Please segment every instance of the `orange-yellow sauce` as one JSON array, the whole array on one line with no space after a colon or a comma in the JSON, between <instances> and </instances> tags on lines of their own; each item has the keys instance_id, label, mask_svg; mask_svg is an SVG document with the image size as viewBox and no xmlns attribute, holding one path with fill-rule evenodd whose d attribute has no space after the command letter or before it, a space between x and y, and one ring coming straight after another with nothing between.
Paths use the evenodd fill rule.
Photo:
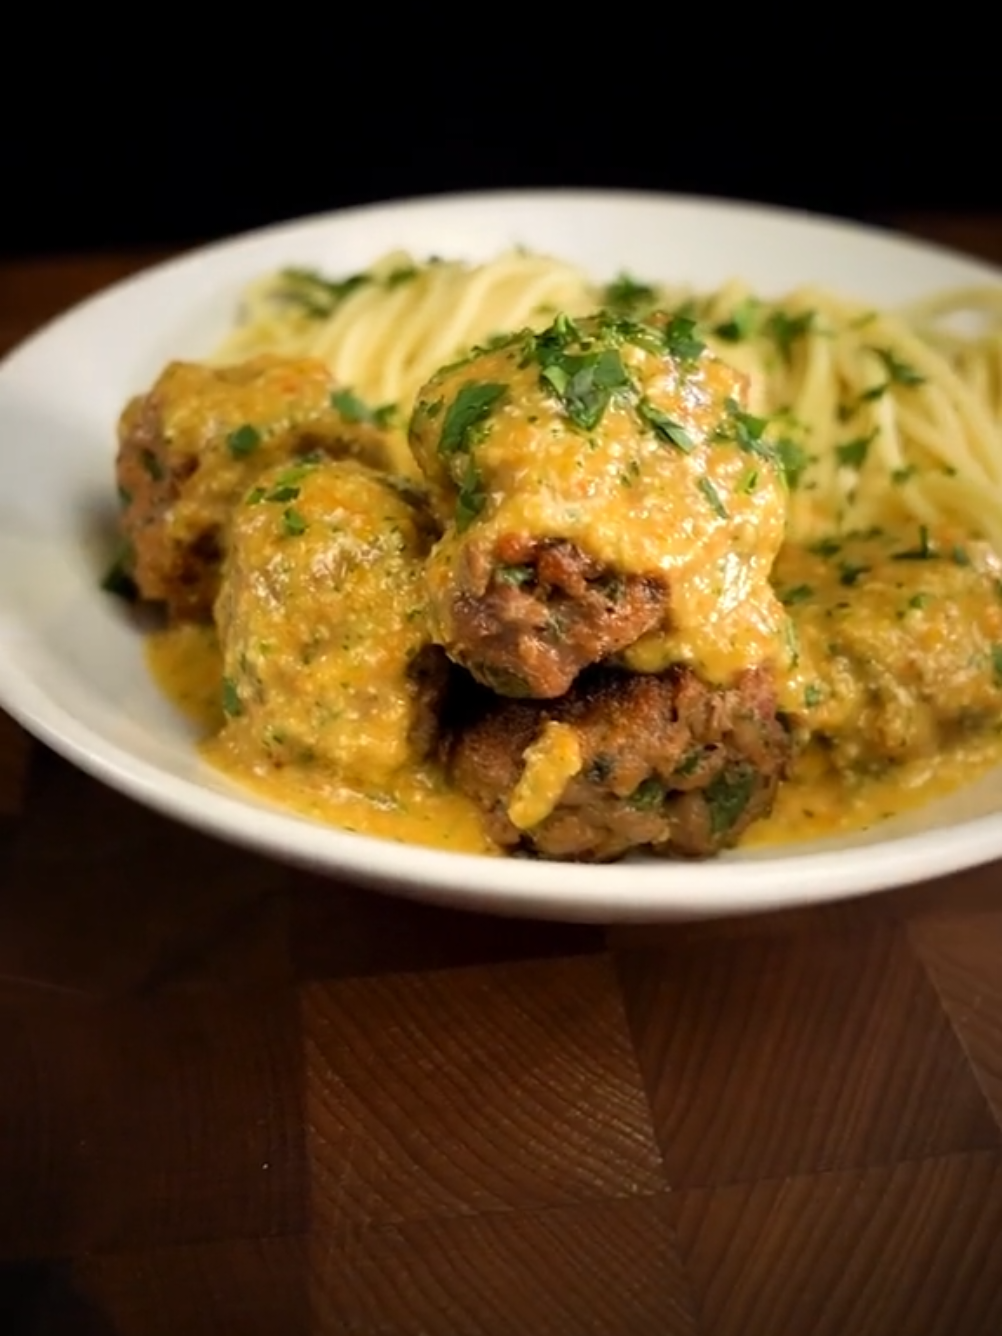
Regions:
<instances>
[{"instance_id":1,"label":"orange-yellow sauce","mask_svg":"<svg viewBox=\"0 0 1002 1336\"><path fill-rule=\"evenodd\" d=\"M497 854L497 849L484 835L476 808L464 797L449 789L441 773L428 765L403 771L389 791L365 793L341 785L321 772L291 768L247 770L215 737L223 722L220 700L221 665L214 629L209 627L181 625L155 633L147 640L147 659L153 678L169 700L204 733L203 756L231 778L277 804L314 819L363 834L455 852ZM817 748L808 747L796 762L792 776L781 788L772 814L749 829L740 843L749 848L781 845L862 831L889 817L904 814L973 782L1002 762L1002 736L978 734L932 760L912 761L882 776L851 781L829 768Z\"/></svg>"},{"instance_id":2,"label":"orange-yellow sauce","mask_svg":"<svg viewBox=\"0 0 1002 1336\"><path fill-rule=\"evenodd\" d=\"M468 799L450 789L440 771L430 764L407 767L377 791L366 792L343 785L319 769L242 765L239 752L217 736L224 722L221 706L222 660L215 632L212 627L182 624L152 634L147 641L147 661L154 680L170 701L205 735L200 747L205 759L235 781L263 797L298 814L357 833L455 852L494 854L498 851L484 833L478 811Z\"/></svg>"}]
</instances>

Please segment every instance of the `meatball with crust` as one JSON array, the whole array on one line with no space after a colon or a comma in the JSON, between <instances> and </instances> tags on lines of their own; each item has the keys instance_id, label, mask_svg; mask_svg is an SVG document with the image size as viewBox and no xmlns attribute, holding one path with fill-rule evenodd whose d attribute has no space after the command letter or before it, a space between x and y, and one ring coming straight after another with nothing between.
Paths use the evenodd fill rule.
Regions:
<instances>
[{"instance_id":1,"label":"meatball with crust","mask_svg":"<svg viewBox=\"0 0 1002 1336\"><path fill-rule=\"evenodd\" d=\"M321 361L262 355L246 362L221 368L180 361L169 363L148 392L131 400L119 418L116 475L122 507L120 524L129 548L129 572L142 599L164 603L174 620L209 620L218 589L220 564L226 546L229 521L236 502L261 469L315 453L337 458L353 456L379 468L389 464L384 433L371 421L364 421L365 407L339 389Z\"/></svg>"},{"instance_id":2,"label":"meatball with crust","mask_svg":"<svg viewBox=\"0 0 1002 1336\"><path fill-rule=\"evenodd\" d=\"M245 772L294 765L368 788L382 784L407 765L425 759L436 743L439 707L448 669L446 657L429 645L424 617L423 560L437 532L417 490L410 484L352 461L322 461L264 471L236 509L216 613L224 670L223 705L227 720L221 742Z\"/></svg>"},{"instance_id":3,"label":"meatball with crust","mask_svg":"<svg viewBox=\"0 0 1002 1336\"><path fill-rule=\"evenodd\" d=\"M551 859L612 862L632 850L647 849L666 856L708 857L733 844L753 821L768 813L792 755L791 735L777 711L775 690L768 671L748 669L725 688L707 686L689 668L676 667L657 675L633 675L602 668L586 672L563 698L552 702L505 701L478 691L470 695L447 743L447 762L453 782L483 809L488 834L503 848Z\"/></svg>"},{"instance_id":4,"label":"meatball with crust","mask_svg":"<svg viewBox=\"0 0 1002 1336\"><path fill-rule=\"evenodd\" d=\"M450 656L484 684L506 696L552 699L565 693L581 669L618 655L633 671L656 672L681 661L711 682L727 682L738 670L767 663L782 670L788 658L787 618L767 578L784 534L788 494L778 457L762 436L763 425L741 412L745 379L706 350L687 321L663 316L642 324L604 313L575 322L561 316L543 333L523 331L438 372L420 392L408 430L412 450L431 487L446 531L428 563L433 634Z\"/></svg>"}]
</instances>

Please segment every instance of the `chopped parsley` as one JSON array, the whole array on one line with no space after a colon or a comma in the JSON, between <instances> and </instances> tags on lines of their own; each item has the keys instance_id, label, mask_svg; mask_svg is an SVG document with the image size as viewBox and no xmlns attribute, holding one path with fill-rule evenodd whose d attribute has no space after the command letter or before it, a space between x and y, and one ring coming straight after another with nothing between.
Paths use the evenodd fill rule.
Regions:
<instances>
[{"instance_id":1,"label":"chopped parsley","mask_svg":"<svg viewBox=\"0 0 1002 1336\"><path fill-rule=\"evenodd\" d=\"M227 446L233 458L244 458L255 452L261 443L262 437L260 432L253 424L245 423L227 435Z\"/></svg>"},{"instance_id":2,"label":"chopped parsley","mask_svg":"<svg viewBox=\"0 0 1002 1336\"><path fill-rule=\"evenodd\" d=\"M709 810L711 833L715 836L723 836L733 829L747 807L755 789L755 774L751 767L738 766L723 771L710 782L705 791L705 797Z\"/></svg>"},{"instance_id":3,"label":"chopped parsley","mask_svg":"<svg viewBox=\"0 0 1002 1336\"><path fill-rule=\"evenodd\" d=\"M836 455L840 465L859 470L864 464L868 456L870 446L877 434L875 430L868 434L843 443L836 446Z\"/></svg>"},{"instance_id":4,"label":"chopped parsley","mask_svg":"<svg viewBox=\"0 0 1002 1336\"><path fill-rule=\"evenodd\" d=\"M894 469L891 474L891 480L894 485L902 485L909 481L917 471L914 465L910 465Z\"/></svg>"},{"instance_id":5,"label":"chopped parsley","mask_svg":"<svg viewBox=\"0 0 1002 1336\"><path fill-rule=\"evenodd\" d=\"M805 687L804 694L804 703L806 708L813 708L819 705L824 698L824 692L821 686L816 683L810 683Z\"/></svg>"},{"instance_id":6,"label":"chopped parsley","mask_svg":"<svg viewBox=\"0 0 1002 1336\"><path fill-rule=\"evenodd\" d=\"M132 544L127 540L123 540L113 560L101 581L100 589L133 603L138 599L138 589L132 573L134 554Z\"/></svg>"},{"instance_id":7,"label":"chopped parsley","mask_svg":"<svg viewBox=\"0 0 1002 1336\"><path fill-rule=\"evenodd\" d=\"M664 784L655 777L651 776L641 782L628 799L630 806L643 811L651 811L659 807L665 799L666 791Z\"/></svg>"},{"instance_id":8,"label":"chopped parsley","mask_svg":"<svg viewBox=\"0 0 1002 1336\"><path fill-rule=\"evenodd\" d=\"M960 545L954 545L951 550L951 559L957 566L964 567L969 567L971 564L971 559L966 549Z\"/></svg>"},{"instance_id":9,"label":"chopped parsley","mask_svg":"<svg viewBox=\"0 0 1002 1336\"><path fill-rule=\"evenodd\" d=\"M283 532L287 536L299 536L308 528L308 523L299 511L291 507L287 507L283 512L282 517Z\"/></svg>"},{"instance_id":10,"label":"chopped parsley","mask_svg":"<svg viewBox=\"0 0 1002 1336\"><path fill-rule=\"evenodd\" d=\"M708 477L700 477L697 482L697 486L711 508L721 519L728 519L728 512L717 488Z\"/></svg>"},{"instance_id":11,"label":"chopped parsley","mask_svg":"<svg viewBox=\"0 0 1002 1336\"><path fill-rule=\"evenodd\" d=\"M491 382L472 382L463 385L450 405L445 415L437 448L441 455L452 455L470 449L473 430L484 422L507 392L505 385Z\"/></svg>"},{"instance_id":12,"label":"chopped parsley","mask_svg":"<svg viewBox=\"0 0 1002 1336\"><path fill-rule=\"evenodd\" d=\"M749 338L755 329L760 303L754 298L749 298L736 307L729 319L715 326L713 332L722 341L730 343L739 343Z\"/></svg>"},{"instance_id":13,"label":"chopped parsley","mask_svg":"<svg viewBox=\"0 0 1002 1336\"><path fill-rule=\"evenodd\" d=\"M851 587L857 584L861 577L869 572L872 568L864 564L859 564L848 561L844 561L839 564L840 578L840 584L847 587Z\"/></svg>"},{"instance_id":14,"label":"chopped parsley","mask_svg":"<svg viewBox=\"0 0 1002 1336\"><path fill-rule=\"evenodd\" d=\"M784 592L781 596L781 602L786 606L792 606L806 601L813 597L815 591L812 586L805 584L800 584Z\"/></svg>"},{"instance_id":15,"label":"chopped parsley","mask_svg":"<svg viewBox=\"0 0 1002 1336\"><path fill-rule=\"evenodd\" d=\"M487 502L487 494L483 486L483 481L472 457L468 457L465 471L461 481L455 509L455 524L458 532L464 532L482 512Z\"/></svg>"},{"instance_id":16,"label":"chopped parsley","mask_svg":"<svg viewBox=\"0 0 1002 1336\"><path fill-rule=\"evenodd\" d=\"M781 310L776 310L769 315L764 326L764 331L768 337L772 339L785 362L789 363L792 359L792 352L795 345L813 326L816 314L811 310L793 316Z\"/></svg>"},{"instance_id":17,"label":"chopped parsley","mask_svg":"<svg viewBox=\"0 0 1002 1336\"><path fill-rule=\"evenodd\" d=\"M140 458L142 466L151 479L158 482L163 480L165 476L164 466L158 456L151 449L145 448L141 451Z\"/></svg>"},{"instance_id":18,"label":"chopped parsley","mask_svg":"<svg viewBox=\"0 0 1002 1336\"><path fill-rule=\"evenodd\" d=\"M755 491L757 487L759 479L759 470L752 468L744 470L736 485L736 491L740 494L749 494Z\"/></svg>"},{"instance_id":19,"label":"chopped parsley","mask_svg":"<svg viewBox=\"0 0 1002 1336\"><path fill-rule=\"evenodd\" d=\"M683 426L646 399L641 399L637 407L638 414L653 430L660 439L673 445L685 453L690 453L695 447L695 442Z\"/></svg>"},{"instance_id":20,"label":"chopped parsley","mask_svg":"<svg viewBox=\"0 0 1002 1336\"><path fill-rule=\"evenodd\" d=\"M935 558L936 552L931 542L928 527L922 524L919 531L919 542L916 548L906 550L893 554L893 560L930 560Z\"/></svg>"},{"instance_id":21,"label":"chopped parsley","mask_svg":"<svg viewBox=\"0 0 1002 1336\"><path fill-rule=\"evenodd\" d=\"M221 702L224 713L229 717L234 718L239 716L243 713L243 709L238 690L234 681L228 677L224 677L222 683L222 693Z\"/></svg>"},{"instance_id":22,"label":"chopped parsley","mask_svg":"<svg viewBox=\"0 0 1002 1336\"><path fill-rule=\"evenodd\" d=\"M614 392L628 388L631 382L618 351L608 348L578 354L558 353L541 368L540 376L562 402L565 412L572 422L587 431L593 430L600 422Z\"/></svg>"},{"instance_id":23,"label":"chopped parsley","mask_svg":"<svg viewBox=\"0 0 1002 1336\"><path fill-rule=\"evenodd\" d=\"M525 584L532 582L535 578L536 572L532 566L524 565L500 565L495 570L494 575L495 581L515 587L520 587Z\"/></svg>"},{"instance_id":24,"label":"chopped parsley","mask_svg":"<svg viewBox=\"0 0 1002 1336\"><path fill-rule=\"evenodd\" d=\"M798 444L789 438L781 438L775 442L775 450L781 465L788 486L791 491L797 490L804 474L812 461L812 456Z\"/></svg>"},{"instance_id":25,"label":"chopped parsley","mask_svg":"<svg viewBox=\"0 0 1002 1336\"><path fill-rule=\"evenodd\" d=\"M311 318L322 319L329 317L345 299L359 288L375 282L373 275L366 273L357 273L340 280L330 280L315 270L302 268L288 268L282 271L276 297L279 302L298 307Z\"/></svg>"},{"instance_id":26,"label":"chopped parsley","mask_svg":"<svg viewBox=\"0 0 1002 1336\"><path fill-rule=\"evenodd\" d=\"M824 557L829 557L837 555L842 549L842 544L839 540L832 538L826 538L817 541L809 546L808 550L812 553Z\"/></svg>"},{"instance_id":27,"label":"chopped parsley","mask_svg":"<svg viewBox=\"0 0 1002 1336\"><path fill-rule=\"evenodd\" d=\"M681 777L688 777L694 774L698 768L703 758L703 749L696 747L687 753L673 770L671 774Z\"/></svg>"},{"instance_id":28,"label":"chopped parsley","mask_svg":"<svg viewBox=\"0 0 1002 1336\"><path fill-rule=\"evenodd\" d=\"M603 298L604 304L615 310L629 314L641 307L653 305L657 300L657 292L653 286L637 280L625 272L619 275L604 289Z\"/></svg>"},{"instance_id":29,"label":"chopped parsley","mask_svg":"<svg viewBox=\"0 0 1002 1336\"><path fill-rule=\"evenodd\" d=\"M994 676L995 684L1002 687L1002 645L996 644L992 646L990 653Z\"/></svg>"},{"instance_id":30,"label":"chopped parsley","mask_svg":"<svg viewBox=\"0 0 1002 1336\"><path fill-rule=\"evenodd\" d=\"M918 386L925 383L926 378L909 364L901 360L890 349L873 348L872 351L878 356L885 366L890 382L904 386Z\"/></svg>"},{"instance_id":31,"label":"chopped parsley","mask_svg":"<svg viewBox=\"0 0 1002 1336\"><path fill-rule=\"evenodd\" d=\"M928 594L920 591L911 596L908 601L908 605L909 609L920 610L928 606L932 597Z\"/></svg>"},{"instance_id":32,"label":"chopped parsley","mask_svg":"<svg viewBox=\"0 0 1002 1336\"><path fill-rule=\"evenodd\" d=\"M675 313L664 330L664 343L669 355L683 363L695 363L705 350L705 343L696 335L696 323L693 319Z\"/></svg>"},{"instance_id":33,"label":"chopped parsley","mask_svg":"<svg viewBox=\"0 0 1002 1336\"><path fill-rule=\"evenodd\" d=\"M384 428L390 425L397 411L395 404L389 403L376 407L371 406L349 389L345 388L331 393L330 400L331 405L346 421L373 425Z\"/></svg>"}]
</instances>

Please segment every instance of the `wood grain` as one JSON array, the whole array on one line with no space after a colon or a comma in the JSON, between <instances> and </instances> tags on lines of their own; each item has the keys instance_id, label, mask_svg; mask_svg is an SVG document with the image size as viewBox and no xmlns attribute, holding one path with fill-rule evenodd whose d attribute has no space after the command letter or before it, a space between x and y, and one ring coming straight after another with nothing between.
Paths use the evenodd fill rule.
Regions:
<instances>
[{"instance_id":1,"label":"wood grain","mask_svg":"<svg viewBox=\"0 0 1002 1336\"><path fill-rule=\"evenodd\" d=\"M1002 864L826 908L657 927L578 928L443 911L300 874L180 828L95 784L0 718L0 1336L582 1336L998 1336L1002 1313ZM0 263L0 348L154 255ZM1002 218L902 220L914 230L1002 262Z\"/></svg>"}]
</instances>

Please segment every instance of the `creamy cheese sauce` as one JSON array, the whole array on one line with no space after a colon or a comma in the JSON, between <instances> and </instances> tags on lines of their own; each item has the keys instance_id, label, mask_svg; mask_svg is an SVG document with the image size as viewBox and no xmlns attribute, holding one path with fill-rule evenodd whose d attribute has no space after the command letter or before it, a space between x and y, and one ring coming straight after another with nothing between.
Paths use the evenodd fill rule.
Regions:
<instances>
[{"instance_id":1,"label":"creamy cheese sauce","mask_svg":"<svg viewBox=\"0 0 1002 1336\"><path fill-rule=\"evenodd\" d=\"M236 781L276 804L304 816L367 835L444 850L493 855L499 851L485 835L477 809L469 800L449 787L439 768L431 765L406 767L388 786L368 794L339 784L320 771L248 765L246 759L216 738L224 720L220 702L222 676L221 657L213 629L182 625L154 633L147 641L147 662L160 691L205 735L200 747L206 759ZM748 848L776 846L865 830L883 820L904 814L973 782L1002 762L1002 737L987 734L968 738L941 755L907 763L881 776L863 776L854 781L832 769L820 749L810 745L796 762L790 779L780 788L773 814L752 826L739 843Z\"/></svg>"}]
</instances>

